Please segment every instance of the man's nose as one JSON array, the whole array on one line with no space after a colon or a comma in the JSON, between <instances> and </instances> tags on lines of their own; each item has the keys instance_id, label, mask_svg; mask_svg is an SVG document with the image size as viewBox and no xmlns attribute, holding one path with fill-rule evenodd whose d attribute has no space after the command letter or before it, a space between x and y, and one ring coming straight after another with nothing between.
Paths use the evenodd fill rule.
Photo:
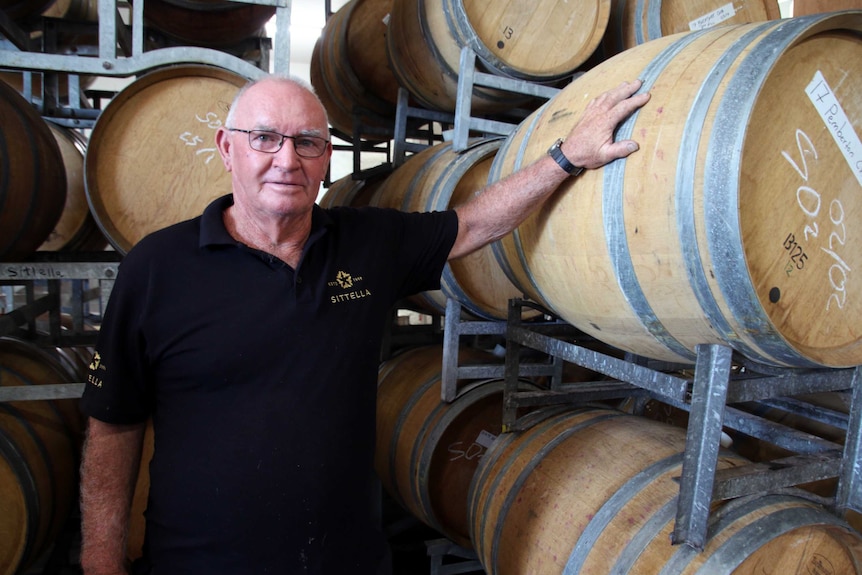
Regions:
<instances>
[{"instance_id":1,"label":"man's nose","mask_svg":"<svg viewBox=\"0 0 862 575\"><path fill-rule=\"evenodd\" d=\"M299 156L296 151L293 140L289 138L285 138L281 148L274 154L273 163L278 166L288 167L298 165L301 161Z\"/></svg>"}]
</instances>

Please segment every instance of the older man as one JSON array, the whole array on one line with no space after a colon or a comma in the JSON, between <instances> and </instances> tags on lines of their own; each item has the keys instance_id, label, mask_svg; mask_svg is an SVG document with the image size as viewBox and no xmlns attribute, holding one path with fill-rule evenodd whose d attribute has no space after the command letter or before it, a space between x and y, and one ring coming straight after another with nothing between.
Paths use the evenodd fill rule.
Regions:
<instances>
[{"instance_id":1,"label":"older man","mask_svg":"<svg viewBox=\"0 0 862 575\"><path fill-rule=\"evenodd\" d=\"M578 167L595 168L638 149L633 141L613 142L613 129L650 97L637 92L641 82L626 83L594 100L559 148L454 210L424 214L375 209L321 208L314 203L332 152L325 109L307 85L291 78L267 77L241 90L215 140L226 169L231 173L233 193L214 201L199 217L152 234L135 246L124 259L104 317L82 409L90 418L82 470L83 566L86 575L127 574L124 540L145 423L151 417L156 431L142 570L154 575L300 573L343 575L387 573L386 548L376 520L373 462L377 361L381 339L392 305L409 294L438 287L445 260L462 256L510 232Z\"/></svg>"}]
</instances>

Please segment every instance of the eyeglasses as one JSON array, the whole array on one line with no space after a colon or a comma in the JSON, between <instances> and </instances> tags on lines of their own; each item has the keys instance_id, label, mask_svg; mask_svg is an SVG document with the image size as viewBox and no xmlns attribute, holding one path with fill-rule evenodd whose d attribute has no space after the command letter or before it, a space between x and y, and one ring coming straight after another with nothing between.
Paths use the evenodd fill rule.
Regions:
<instances>
[{"instance_id":1,"label":"eyeglasses","mask_svg":"<svg viewBox=\"0 0 862 575\"><path fill-rule=\"evenodd\" d=\"M265 153L276 153L280 151L286 138L291 140L298 156L306 158L316 158L321 156L325 153L329 140L318 136L306 135L289 136L272 131L260 130L248 130L233 128L226 128L229 130L248 134L249 144L252 149Z\"/></svg>"}]
</instances>

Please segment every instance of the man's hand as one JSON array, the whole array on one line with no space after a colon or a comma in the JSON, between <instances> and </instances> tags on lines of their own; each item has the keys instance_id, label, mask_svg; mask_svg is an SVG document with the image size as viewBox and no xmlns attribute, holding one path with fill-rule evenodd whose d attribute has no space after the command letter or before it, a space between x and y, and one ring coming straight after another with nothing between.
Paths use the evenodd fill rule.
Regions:
<instances>
[{"instance_id":1,"label":"man's hand","mask_svg":"<svg viewBox=\"0 0 862 575\"><path fill-rule=\"evenodd\" d=\"M574 165L591 169L600 167L616 159L627 156L640 148L634 140L614 141L614 133L618 125L649 100L650 96L648 92L637 94L643 83L638 79L632 82L624 82L617 87L602 94L590 101L580 119L575 125L563 143L562 150L565 155Z\"/></svg>"}]
</instances>

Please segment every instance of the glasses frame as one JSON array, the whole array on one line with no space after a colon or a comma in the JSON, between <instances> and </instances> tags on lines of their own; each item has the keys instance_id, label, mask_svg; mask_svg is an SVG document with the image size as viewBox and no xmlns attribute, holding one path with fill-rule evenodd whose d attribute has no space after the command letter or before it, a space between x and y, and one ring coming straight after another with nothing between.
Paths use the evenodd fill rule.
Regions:
<instances>
[{"instance_id":1,"label":"glasses frame","mask_svg":"<svg viewBox=\"0 0 862 575\"><path fill-rule=\"evenodd\" d=\"M291 140L294 150L299 157L311 159L322 157L326 152L326 145L330 143L330 140L313 134L304 134L293 136L284 134L271 130L264 130L260 129L250 130L235 128L225 128L229 131L246 133L248 136L249 147L255 151L262 153L273 154L277 153L282 149L286 139ZM255 147L252 143L252 134L256 132L262 132L279 136L281 139L276 149L272 151L261 150ZM296 138L314 138L324 141L324 147L320 154L310 156L300 151L296 146Z\"/></svg>"}]
</instances>

